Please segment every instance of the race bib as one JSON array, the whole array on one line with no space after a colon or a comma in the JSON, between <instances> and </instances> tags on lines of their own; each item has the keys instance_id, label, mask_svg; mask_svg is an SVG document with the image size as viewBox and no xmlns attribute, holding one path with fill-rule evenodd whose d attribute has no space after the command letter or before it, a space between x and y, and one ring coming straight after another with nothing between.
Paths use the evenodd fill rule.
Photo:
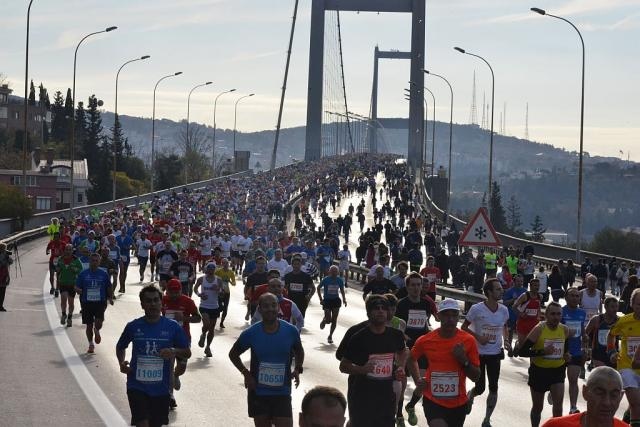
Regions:
<instances>
[{"instance_id":1,"label":"race bib","mask_svg":"<svg viewBox=\"0 0 640 427\"><path fill-rule=\"evenodd\" d=\"M566 321L566 326L568 326L570 332L572 332L574 338L578 338L581 336L582 326L582 322L573 320L574 321Z\"/></svg>"},{"instance_id":2,"label":"race bib","mask_svg":"<svg viewBox=\"0 0 640 427\"><path fill-rule=\"evenodd\" d=\"M259 366L258 379L258 384L269 387L280 387L284 385L285 377L285 364L273 363L261 362Z\"/></svg>"},{"instance_id":3,"label":"race bib","mask_svg":"<svg viewBox=\"0 0 640 427\"><path fill-rule=\"evenodd\" d=\"M165 313L165 317L169 319L175 320L176 316L176 313L180 311L177 310L166 310Z\"/></svg>"},{"instance_id":4,"label":"race bib","mask_svg":"<svg viewBox=\"0 0 640 427\"><path fill-rule=\"evenodd\" d=\"M502 336L501 332L502 328L501 326L483 325L481 332L481 335L485 337L489 340L487 344L494 344L498 341L498 337Z\"/></svg>"},{"instance_id":5,"label":"race bib","mask_svg":"<svg viewBox=\"0 0 640 427\"><path fill-rule=\"evenodd\" d=\"M423 329L426 327L427 319L427 313L423 310L409 310L408 315L407 324L407 328L416 329Z\"/></svg>"},{"instance_id":6,"label":"race bib","mask_svg":"<svg viewBox=\"0 0 640 427\"><path fill-rule=\"evenodd\" d=\"M101 295L100 288L88 288L85 290L86 294L86 300L92 302L101 301Z\"/></svg>"},{"instance_id":7,"label":"race bib","mask_svg":"<svg viewBox=\"0 0 640 427\"><path fill-rule=\"evenodd\" d=\"M634 356L637 349L640 344L640 337L628 337L627 340L627 354L629 358L633 359Z\"/></svg>"},{"instance_id":8,"label":"race bib","mask_svg":"<svg viewBox=\"0 0 640 427\"><path fill-rule=\"evenodd\" d=\"M553 353L545 355L544 358L547 359L557 360L562 358L564 351L564 340L560 339L544 339L544 347L551 345L553 346Z\"/></svg>"},{"instance_id":9,"label":"race bib","mask_svg":"<svg viewBox=\"0 0 640 427\"><path fill-rule=\"evenodd\" d=\"M118 255L117 251L111 251L109 252L109 256L112 260L116 260L117 259L117 255Z\"/></svg>"},{"instance_id":10,"label":"race bib","mask_svg":"<svg viewBox=\"0 0 640 427\"><path fill-rule=\"evenodd\" d=\"M290 291L297 292L302 292L303 290L303 284L299 283L291 283L289 286Z\"/></svg>"},{"instance_id":11,"label":"race bib","mask_svg":"<svg viewBox=\"0 0 640 427\"><path fill-rule=\"evenodd\" d=\"M136 370L136 380L145 383L158 383L163 380L164 362L162 358L154 356L138 356Z\"/></svg>"},{"instance_id":12,"label":"race bib","mask_svg":"<svg viewBox=\"0 0 640 427\"><path fill-rule=\"evenodd\" d=\"M431 379L430 383L432 395L437 398L450 398L457 397L459 393L459 374L455 371L449 372L431 372Z\"/></svg>"},{"instance_id":13,"label":"race bib","mask_svg":"<svg viewBox=\"0 0 640 427\"><path fill-rule=\"evenodd\" d=\"M535 317L538 315L538 309L535 309L527 308L525 311L526 316Z\"/></svg>"},{"instance_id":14,"label":"race bib","mask_svg":"<svg viewBox=\"0 0 640 427\"><path fill-rule=\"evenodd\" d=\"M431 285L431 283L435 283L437 279L437 276L434 274L427 274L426 278L427 278L428 281Z\"/></svg>"},{"instance_id":15,"label":"race bib","mask_svg":"<svg viewBox=\"0 0 640 427\"><path fill-rule=\"evenodd\" d=\"M327 287L327 293L328 295L337 296L338 294L339 286L335 284L329 284Z\"/></svg>"},{"instance_id":16,"label":"race bib","mask_svg":"<svg viewBox=\"0 0 640 427\"><path fill-rule=\"evenodd\" d=\"M598 332L598 341L599 345L604 346L608 345L607 344L608 337L609 333L609 329L599 329Z\"/></svg>"},{"instance_id":17,"label":"race bib","mask_svg":"<svg viewBox=\"0 0 640 427\"><path fill-rule=\"evenodd\" d=\"M374 368L373 372L368 373L367 376L374 379L383 380L391 379L392 377L394 354L392 353L386 353L384 354L371 354L369 357L369 361L374 363Z\"/></svg>"},{"instance_id":18,"label":"race bib","mask_svg":"<svg viewBox=\"0 0 640 427\"><path fill-rule=\"evenodd\" d=\"M179 272L179 276L178 274L179 280L181 282L187 282L189 277L188 272Z\"/></svg>"}]
</instances>

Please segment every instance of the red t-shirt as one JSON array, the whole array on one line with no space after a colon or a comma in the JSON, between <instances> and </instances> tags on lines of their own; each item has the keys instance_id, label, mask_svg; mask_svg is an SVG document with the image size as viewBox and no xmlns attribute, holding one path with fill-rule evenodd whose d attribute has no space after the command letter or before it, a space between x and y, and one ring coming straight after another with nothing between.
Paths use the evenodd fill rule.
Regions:
<instances>
[{"instance_id":1,"label":"red t-shirt","mask_svg":"<svg viewBox=\"0 0 640 427\"><path fill-rule=\"evenodd\" d=\"M50 253L50 261L55 262L55 261L58 257L62 256L66 243L61 240L55 241L56 240L51 240L48 244L46 250L51 252Z\"/></svg>"},{"instance_id":2,"label":"red t-shirt","mask_svg":"<svg viewBox=\"0 0 640 427\"><path fill-rule=\"evenodd\" d=\"M424 279L428 281L429 285L427 292L436 292L436 283L440 281L441 277L441 273L439 268L434 266L435 267L427 267L423 268L420 272Z\"/></svg>"},{"instance_id":3,"label":"red t-shirt","mask_svg":"<svg viewBox=\"0 0 640 427\"><path fill-rule=\"evenodd\" d=\"M561 417L551 418L544 423L542 427L581 427L581 417L587 413L585 412L582 413L578 413ZM630 425L614 417L613 422L613 427L627 427Z\"/></svg>"},{"instance_id":4,"label":"red t-shirt","mask_svg":"<svg viewBox=\"0 0 640 427\"><path fill-rule=\"evenodd\" d=\"M200 261L201 255L200 250L193 248L189 248L187 252L188 252L187 258L188 258L189 263L191 263L194 267L197 266L199 261Z\"/></svg>"},{"instance_id":5,"label":"red t-shirt","mask_svg":"<svg viewBox=\"0 0 640 427\"><path fill-rule=\"evenodd\" d=\"M164 295L162 301L162 313L165 317L170 318L175 320L175 312L181 312L183 316L183 320L182 325L185 332L189 338L191 337L188 319L190 315L193 315L198 313L197 307L192 299L185 295L181 295L177 301L173 301L168 295Z\"/></svg>"}]
</instances>

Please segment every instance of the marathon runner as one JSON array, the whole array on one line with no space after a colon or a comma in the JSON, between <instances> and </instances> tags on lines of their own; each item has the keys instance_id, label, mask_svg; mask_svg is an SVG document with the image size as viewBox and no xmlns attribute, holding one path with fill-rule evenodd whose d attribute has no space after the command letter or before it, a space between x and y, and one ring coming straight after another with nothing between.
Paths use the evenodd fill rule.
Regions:
<instances>
[{"instance_id":1,"label":"marathon runner","mask_svg":"<svg viewBox=\"0 0 640 427\"><path fill-rule=\"evenodd\" d=\"M513 357L512 343L514 332L515 331L518 317L518 312L515 308L514 303L520 296L526 292L526 290L523 286L523 277L519 274L514 277L513 286L505 291L503 297L503 304L509 309L508 335L502 338L505 340L505 348L507 349L509 357Z\"/></svg>"},{"instance_id":2,"label":"marathon runner","mask_svg":"<svg viewBox=\"0 0 640 427\"><path fill-rule=\"evenodd\" d=\"M63 254L66 244L61 240L61 236L59 231L53 233L53 239L48 242L46 249L46 255L50 255L49 262L49 272L50 290L50 294L57 298L59 295L59 289L56 282L57 275L56 268L57 262L59 258Z\"/></svg>"},{"instance_id":3,"label":"marathon runner","mask_svg":"<svg viewBox=\"0 0 640 427\"><path fill-rule=\"evenodd\" d=\"M482 423L482 427L491 427L491 416L496 406L498 395L498 382L500 374L501 360L504 360L503 337L508 334L507 327L509 316L508 309L497 301L502 299L503 291L501 283L495 278L488 278L483 285L483 292L488 300L473 305L467 313L461 329L473 335L477 341L480 358L480 376L475 385L468 393L469 403L467 413L469 413L475 397L481 395L485 388L485 371L488 379L489 387L485 417ZM510 341L504 343L508 351L512 351Z\"/></svg>"},{"instance_id":4,"label":"marathon runner","mask_svg":"<svg viewBox=\"0 0 640 427\"><path fill-rule=\"evenodd\" d=\"M224 322L226 318L229 306L230 296L230 285L235 287L236 283L235 274L230 267L230 261L226 258L222 258L221 262L215 270L215 274L222 282L222 290L218 296L220 309L221 312L220 329L225 329Z\"/></svg>"},{"instance_id":5,"label":"marathon runner","mask_svg":"<svg viewBox=\"0 0 640 427\"><path fill-rule=\"evenodd\" d=\"M527 336L539 323L541 314L541 300L539 292L539 281L534 278L529 282L530 291L527 291L520 296L513 304L518 314L518 318L516 324L516 329L518 341L522 346Z\"/></svg>"},{"instance_id":6,"label":"marathon runner","mask_svg":"<svg viewBox=\"0 0 640 427\"><path fill-rule=\"evenodd\" d=\"M205 275L197 279L194 289L195 294L200 298L200 311L203 323L202 331L198 343L199 347L204 348L204 353L206 357L212 357L211 348L211 344L214 337L217 320L220 314L219 299L219 295L222 290L222 280L215 275L216 265L210 261L205 267ZM205 337L206 339L206 347L205 344ZM202 289L200 293L200 286Z\"/></svg>"},{"instance_id":7,"label":"marathon runner","mask_svg":"<svg viewBox=\"0 0 640 427\"><path fill-rule=\"evenodd\" d=\"M173 277L178 279L182 286L182 293L187 296L191 297L193 293L193 283L196 277L196 266L188 260L188 250L184 248L179 251L179 259L171 264L170 273Z\"/></svg>"},{"instance_id":8,"label":"marathon runner","mask_svg":"<svg viewBox=\"0 0 640 427\"><path fill-rule=\"evenodd\" d=\"M561 322L569 327L571 336L568 340L568 348L572 358L567 363L567 376L569 384L570 414L578 412L577 405L577 400L579 391L578 386L578 378L586 360L590 357L589 351L590 349L589 338L585 331L585 321L588 321L586 311L578 307L581 297L580 291L576 288L568 288L565 296L566 304L562 309L562 318Z\"/></svg>"},{"instance_id":9,"label":"marathon runner","mask_svg":"<svg viewBox=\"0 0 640 427\"><path fill-rule=\"evenodd\" d=\"M59 257L55 267L58 278L58 287L60 292L61 318L61 325L72 326L72 320L74 309L75 293L75 286L78 276L83 270L82 264L73 254L73 245L67 244L64 249L63 255ZM68 305L68 314L67 311L67 303Z\"/></svg>"},{"instance_id":10,"label":"marathon runner","mask_svg":"<svg viewBox=\"0 0 640 427\"><path fill-rule=\"evenodd\" d=\"M164 290L169 279L171 279L171 268L174 262L178 260L178 257L176 253L173 249L173 244L168 240L163 243L161 242L156 245L156 248L162 248L157 250L156 254L157 272L159 275L159 281L160 289Z\"/></svg>"},{"instance_id":11,"label":"marathon runner","mask_svg":"<svg viewBox=\"0 0 640 427\"><path fill-rule=\"evenodd\" d=\"M609 366L615 369L615 364L612 363L607 353L607 339L611 328L620 318L617 314L619 307L618 300L614 297L607 297L604 302L605 312L591 318L585 329L585 334L590 337L591 345L591 359L594 367L605 366Z\"/></svg>"},{"instance_id":12,"label":"marathon runner","mask_svg":"<svg viewBox=\"0 0 640 427\"><path fill-rule=\"evenodd\" d=\"M309 302L315 292L315 287L311 277L306 273L301 270L302 266L302 258L298 255L293 255L291 261L291 271L284 275L285 288L289 297L299 308L303 316L305 315Z\"/></svg>"},{"instance_id":13,"label":"marathon runner","mask_svg":"<svg viewBox=\"0 0 640 427\"><path fill-rule=\"evenodd\" d=\"M299 332L304 326L304 317L296 304L291 300L283 296L283 286L281 280L277 278L271 278L268 282L266 292L272 293L277 297L279 305L278 318L283 320L295 326ZM251 319L252 324L256 323L262 320L262 316L258 310Z\"/></svg>"},{"instance_id":14,"label":"marathon runner","mask_svg":"<svg viewBox=\"0 0 640 427\"><path fill-rule=\"evenodd\" d=\"M119 293L125 293L125 288L127 275L130 262L131 253L131 249L134 243L133 239L129 233L129 229L124 224L120 229L120 234L116 236L116 242L120 250L120 255L122 266L120 270L119 279Z\"/></svg>"},{"instance_id":15,"label":"marathon runner","mask_svg":"<svg viewBox=\"0 0 640 427\"><path fill-rule=\"evenodd\" d=\"M344 283L339 276L339 271L337 266L333 265L328 269L328 275L322 279L317 288L317 293L322 307L324 311L324 317L320 324L320 329L323 329L327 323L331 323L329 335L327 339L328 343L333 343L333 334L337 325L337 321L341 305L347 306L347 303L344 288ZM339 291L342 296L342 301L340 300Z\"/></svg>"},{"instance_id":16,"label":"marathon runner","mask_svg":"<svg viewBox=\"0 0 640 427\"><path fill-rule=\"evenodd\" d=\"M169 423L168 416L172 386L172 369L174 359L187 360L191 355L188 337L183 329L177 322L161 316L162 300L163 296L161 291L153 285L147 285L140 292L139 296L145 315L128 323L125 327L116 345L116 353L121 372L127 375L127 393L131 414L131 425L142 427L158 427ZM130 362L126 360L126 348L133 342Z\"/></svg>"},{"instance_id":17,"label":"marathon runner","mask_svg":"<svg viewBox=\"0 0 640 427\"><path fill-rule=\"evenodd\" d=\"M229 357L232 363L243 374L245 386L248 390L248 416L254 420L255 427L288 427L293 425L291 398L291 382L292 378L297 388L299 384L299 376L303 371L304 352L297 329L283 320L278 319L278 301L275 295L267 293L260 297L258 308L263 320L251 326L242 332L229 352ZM246 368L239 356L250 348L251 352L250 370ZM291 353L295 356L295 369L291 370Z\"/></svg>"},{"instance_id":18,"label":"marathon runner","mask_svg":"<svg viewBox=\"0 0 640 427\"><path fill-rule=\"evenodd\" d=\"M153 245L151 241L147 237L147 232L141 232L139 238L136 242L136 254L139 266L140 283L144 282L144 276L149 258ZM153 270L151 274L153 280Z\"/></svg>"}]
</instances>

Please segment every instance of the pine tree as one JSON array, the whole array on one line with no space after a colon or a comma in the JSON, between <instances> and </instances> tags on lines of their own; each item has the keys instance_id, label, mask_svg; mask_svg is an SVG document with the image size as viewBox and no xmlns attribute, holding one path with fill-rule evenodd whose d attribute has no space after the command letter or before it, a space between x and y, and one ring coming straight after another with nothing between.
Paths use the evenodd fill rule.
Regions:
<instances>
[{"instance_id":1,"label":"pine tree","mask_svg":"<svg viewBox=\"0 0 640 427\"><path fill-rule=\"evenodd\" d=\"M67 91L64 104L65 131L65 135L64 140L71 140L71 126L72 118L75 113L74 109L73 100L70 87Z\"/></svg>"},{"instance_id":2,"label":"pine tree","mask_svg":"<svg viewBox=\"0 0 640 427\"><path fill-rule=\"evenodd\" d=\"M494 227L497 231L503 232L507 231L507 225L506 221L504 208L502 206L500 188L495 180L492 184L492 193L489 201L490 213L490 218L492 223Z\"/></svg>"},{"instance_id":3,"label":"pine tree","mask_svg":"<svg viewBox=\"0 0 640 427\"><path fill-rule=\"evenodd\" d=\"M515 195L512 195L509 200L506 208L507 212L507 220L510 231L519 231L521 225L522 225L521 221L521 217L520 208Z\"/></svg>"},{"instance_id":4,"label":"pine tree","mask_svg":"<svg viewBox=\"0 0 640 427\"><path fill-rule=\"evenodd\" d=\"M540 215L535 215L534 222L530 224L531 226L532 240L538 242L542 242L544 239L544 234L547 229L543 225Z\"/></svg>"},{"instance_id":5,"label":"pine tree","mask_svg":"<svg viewBox=\"0 0 640 427\"><path fill-rule=\"evenodd\" d=\"M35 89L34 85L33 80L31 80L30 85L30 89L28 98L28 102L29 106L35 106L36 104L36 100Z\"/></svg>"},{"instance_id":6,"label":"pine tree","mask_svg":"<svg viewBox=\"0 0 640 427\"><path fill-rule=\"evenodd\" d=\"M50 111L51 106L49 97L46 87L45 89L41 81L39 88L39 104L40 106L45 108Z\"/></svg>"},{"instance_id":7,"label":"pine tree","mask_svg":"<svg viewBox=\"0 0 640 427\"><path fill-rule=\"evenodd\" d=\"M66 136L66 132L65 121L66 123L65 114L64 99L60 91L57 91L54 96L54 102L51 109L52 110L51 139L54 141L61 142L65 140Z\"/></svg>"},{"instance_id":8,"label":"pine tree","mask_svg":"<svg viewBox=\"0 0 640 427\"><path fill-rule=\"evenodd\" d=\"M103 130L101 114L98 108L98 100L95 95L91 95L88 100L87 119L87 135L84 147L89 171L89 178L92 184L92 188L88 195L90 203L96 203L105 201L110 199L111 195L112 175L111 177L112 164L111 147L108 140L106 140L102 134Z\"/></svg>"},{"instance_id":9,"label":"pine tree","mask_svg":"<svg viewBox=\"0 0 640 427\"><path fill-rule=\"evenodd\" d=\"M86 113L82 102L79 102L76 110L75 119L75 159L80 159L84 158L87 152L86 150L87 130L87 122Z\"/></svg>"},{"instance_id":10,"label":"pine tree","mask_svg":"<svg viewBox=\"0 0 640 427\"><path fill-rule=\"evenodd\" d=\"M124 170L122 164L123 166L123 159L125 156L129 158L131 149L128 143L128 139L124 135L122 131L122 127L118 116L116 113L114 120L114 124L111 130L112 135L111 138L111 145L116 155L116 168L120 171Z\"/></svg>"}]
</instances>

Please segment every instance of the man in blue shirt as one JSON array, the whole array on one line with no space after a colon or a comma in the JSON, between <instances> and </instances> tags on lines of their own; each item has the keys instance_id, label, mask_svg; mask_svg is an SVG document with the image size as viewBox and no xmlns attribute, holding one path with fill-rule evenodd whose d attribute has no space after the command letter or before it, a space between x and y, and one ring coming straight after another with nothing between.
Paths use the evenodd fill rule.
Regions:
<instances>
[{"instance_id":1,"label":"man in blue shirt","mask_svg":"<svg viewBox=\"0 0 640 427\"><path fill-rule=\"evenodd\" d=\"M116 353L121 372L127 375L127 394L132 416L131 425L141 426L158 427L169 423L168 417L170 398L173 361L176 357L185 360L191 356L189 341L186 334L180 324L161 315L162 302L162 292L153 285L147 285L140 292L139 296L145 315L128 323L116 345ZM126 361L126 348L132 342L132 355L130 361Z\"/></svg>"},{"instance_id":2,"label":"man in blue shirt","mask_svg":"<svg viewBox=\"0 0 640 427\"><path fill-rule=\"evenodd\" d=\"M324 311L324 317L320 324L320 328L323 329L327 323L331 324L330 329L330 333L328 337L328 343L333 344L332 336L336 328L339 311L342 304L346 307L347 305L344 287L344 283L341 277L339 277L339 271L338 266L332 265L328 270L328 275L322 279L317 288L317 293ZM342 300L340 299L339 292L342 294Z\"/></svg>"},{"instance_id":3,"label":"man in blue shirt","mask_svg":"<svg viewBox=\"0 0 640 427\"><path fill-rule=\"evenodd\" d=\"M116 237L116 242L120 250L120 256L122 264L122 268L120 269L119 280L119 293L124 293L128 267L129 267L130 259L131 248L134 242L125 225L123 225L121 229L121 233Z\"/></svg>"},{"instance_id":4,"label":"man in blue shirt","mask_svg":"<svg viewBox=\"0 0 640 427\"><path fill-rule=\"evenodd\" d=\"M562 309L562 318L561 322L569 327L571 335L568 339L568 350L571 355L571 359L567 364L567 377L569 385L570 410L569 413L573 414L578 412L577 405L577 400L579 392L578 381L581 371L584 367L585 351L590 348L590 341L584 330L586 315L586 311L577 307L581 299L581 295L577 288L572 287L567 290L565 298L567 303Z\"/></svg>"},{"instance_id":5,"label":"man in blue shirt","mask_svg":"<svg viewBox=\"0 0 640 427\"><path fill-rule=\"evenodd\" d=\"M278 299L274 294L266 293L260 297L258 307L262 320L242 332L229 353L229 358L236 368L243 374L245 386L248 390L248 413L257 427L276 425L277 426L293 426L291 399L291 380L294 379L296 388L299 384L299 376L303 371L304 352L297 329L292 325L278 318ZM240 357L247 349L251 350L250 370L246 368ZM295 369L291 371L291 353L295 356Z\"/></svg>"},{"instance_id":6,"label":"man in blue shirt","mask_svg":"<svg viewBox=\"0 0 640 427\"><path fill-rule=\"evenodd\" d=\"M516 328L517 314L513 304L526 290L523 286L523 275L516 275L514 278L514 286L506 290L503 296L503 303L509 310L508 336L504 338L506 347L506 342L512 342L514 332ZM513 351L508 348L508 356L513 358Z\"/></svg>"}]
</instances>

